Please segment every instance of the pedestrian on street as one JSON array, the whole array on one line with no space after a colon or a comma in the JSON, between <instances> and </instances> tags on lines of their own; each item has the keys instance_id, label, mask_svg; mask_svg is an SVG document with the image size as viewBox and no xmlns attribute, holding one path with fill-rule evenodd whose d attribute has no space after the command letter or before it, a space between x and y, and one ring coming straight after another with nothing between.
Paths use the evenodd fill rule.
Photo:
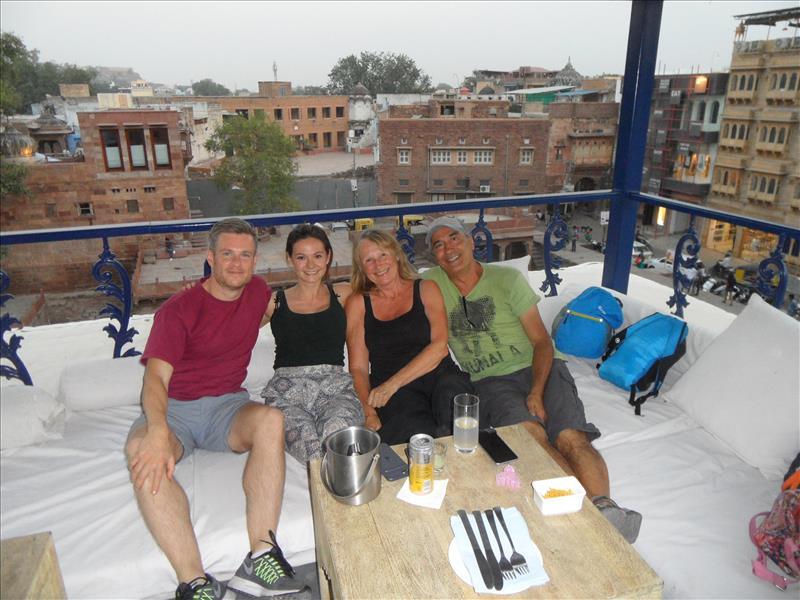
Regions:
<instances>
[{"instance_id":1,"label":"pedestrian on street","mask_svg":"<svg viewBox=\"0 0 800 600\"><path fill-rule=\"evenodd\" d=\"M577 226L573 226L571 241L571 250L573 253L576 252L576 248L578 236L579 235L578 228Z\"/></svg>"},{"instance_id":2,"label":"pedestrian on street","mask_svg":"<svg viewBox=\"0 0 800 600\"><path fill-rule=\"evenodd\" d=\"M724 303L732 306L735 286L735 282L736 282L733 270L728 270L726 278L725 296Z\"/></svg>"}]
</instances>

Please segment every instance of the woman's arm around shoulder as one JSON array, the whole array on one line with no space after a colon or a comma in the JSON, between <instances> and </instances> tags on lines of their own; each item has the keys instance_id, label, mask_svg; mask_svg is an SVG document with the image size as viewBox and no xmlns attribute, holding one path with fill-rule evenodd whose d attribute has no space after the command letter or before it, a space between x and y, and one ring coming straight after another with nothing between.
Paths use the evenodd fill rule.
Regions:
<instances>
[{"instance_id":1,"label":"woman's arm around shoulder","mask_svg":"<svg viewBox=\"0 0 800 600\"><path fill-rule=\"evenodd\" d=\"M420 293L426 315L429 321L431 329L431 345L438 351L442 358L448 354L447 346L448 342L448 323L444 299L437 283L431 280L423 280L421 283Z\"/></svg>"},{"instance_id":2,"label":"woman's arm around shoulder","mask_svg":"<svg viewBox=\"0 0 800 600\"><path fill-rule=\"evenodd\" d=\"M355 390L361 402L365 415L365 425L371 429L376 430L380 429L381 423L375 408L368 403L370 394L369 371L369 352L366 346L364 332L365 303L363 295L359 293L351 293L345 303L345 311L347 324L346 333L346 342L348 354L348 367L352 377Z\"/></svg>"},{"instance_id":3,"label":"woman's arm around shoulder","mask_svg":"<svg viewBox=\"0 0 800 600\"><path fill-rule=\"evenodd\" d=\"M260 323L259 327L262 327L269 323L275 310L276 306L276 300L277 292L272 293L265 312Z\"/></svg>"}]
</instances>

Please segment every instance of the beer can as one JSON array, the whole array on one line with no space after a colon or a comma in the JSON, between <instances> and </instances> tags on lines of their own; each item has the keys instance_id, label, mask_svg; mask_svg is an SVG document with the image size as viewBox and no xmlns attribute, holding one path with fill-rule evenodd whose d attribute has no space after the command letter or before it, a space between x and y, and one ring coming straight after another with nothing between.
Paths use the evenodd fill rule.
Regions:
<instances>
[{"instance_id":1,"label":"beer can","mask_svg":"<svg viewBox=\"0 0 800 600\"><path fill-rule=\"evenodd\" d=\"M420 494L427 494L431 492L433 488L433 438L426 434L417 434L411 437L409 444L409 485L411 493Z\"/></svg>"}]
</instances>

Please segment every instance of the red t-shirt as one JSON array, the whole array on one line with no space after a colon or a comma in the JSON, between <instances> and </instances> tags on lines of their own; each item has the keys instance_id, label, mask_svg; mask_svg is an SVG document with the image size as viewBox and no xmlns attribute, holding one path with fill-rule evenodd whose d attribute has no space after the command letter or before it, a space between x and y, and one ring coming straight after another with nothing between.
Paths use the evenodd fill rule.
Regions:
<instances>
[{"instance_id":1,"label":"red t-shirt","mask_svg":"<svg viewBox=\"0 0 800 600\"><path fill-rule=\"evenodd\" d=\"M142 364L152 357L166 361L174 368L167 395L175 400L193 400L206 396L216 396L241 391L252 351L258 336L259 326L267 307L272 292L264 280L254 276L236 301L225 301L215 298L200 285L177 294L164 303L155 314L154 323L141 359Z\"/></svg>"}]
</instances>

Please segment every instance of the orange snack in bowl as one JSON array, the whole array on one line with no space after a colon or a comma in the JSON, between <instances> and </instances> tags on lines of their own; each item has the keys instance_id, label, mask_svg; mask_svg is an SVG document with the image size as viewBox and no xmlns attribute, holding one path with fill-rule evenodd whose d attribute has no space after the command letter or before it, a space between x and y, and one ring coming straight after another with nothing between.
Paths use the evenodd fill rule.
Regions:
<instances>
[{"instance_id":1,"label":"orange snack in bowl","mask_svg":"<svg viewBox=\"0 0 800 600\"><path fill-rule=\"evenodd\" d=\"M573 494L572 490L566 489L553 488L549 488L547 492L542 496L546 499L571 495Z\"/></svg>"}]
</instances>

